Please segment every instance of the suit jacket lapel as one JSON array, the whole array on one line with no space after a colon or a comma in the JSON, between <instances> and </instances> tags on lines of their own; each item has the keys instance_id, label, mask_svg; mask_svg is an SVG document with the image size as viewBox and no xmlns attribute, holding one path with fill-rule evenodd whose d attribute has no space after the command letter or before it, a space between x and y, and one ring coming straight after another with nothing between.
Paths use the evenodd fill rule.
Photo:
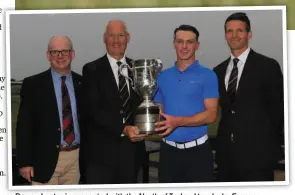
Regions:
<instances>
[{"instance_id":1,"label":"suit jacket lapel","mask_svg":"<svg viewBox=\"0 0 295 195\"><path fill-rule=\"evenodd\" d=\"M79 92L78 91L79 88L81 84L81 82L76 74L76 72L75 74L72 70L72 76L73 84L76 97L77 96Z\"/></svg>"},{"instance_id":2,"label":"suit jacket lapel","mask_svg":"<svg viewBox=\"0 0 295 195\"><path fill-rule=\"evenodd\" d=\"M53 115L55 116L57 120L55 121L59 121L59 119L58 106L56 97L55 92L52 75L51 73L51 69L50 69L46 71L44 77L44 88L42 85L42 89L45 89L41 92L47 95L43 96L46 97L47 103L51 106L48 106L48 108L52 108L51 111L56 114Z\"/></svg>"},{"instance_id":3,"label":"suit jacket lapel","mask_svg":"<svg viewBox=\"0 0 295 195\"><path fill-rule=\"evenodd\" d=\"M103 63L99 66L103 66L102 67L104 70L101 71L105 73L105 78L109 78L110 80L106 82L108 86L110 89L111 90L117 93L118 94L119 94L119 91L117 83L112 69L109 61L107 57L107 55L106 53L104 57L103 55ZM117 94L118 98L119 98L119 97Z\"/></svg>"},{"instance_id":4,"label":"suit jacket lapel","mask_svg":"<svg viewBox=\"0 0 295 195\"><path fill-rule=\"evenodd\" d=\"M251 75L251 65L253 64L253 60L252 62L254 56L252 55L255 55L255 52L251 49L249 53L245 63L244 66L243 71L242 73L238 84L238 88L236 94L236 99L238 102L238 98L244 85L246 85L248 81L247 80L247 76L250 72Z\"/></svg>"}]
</instances>

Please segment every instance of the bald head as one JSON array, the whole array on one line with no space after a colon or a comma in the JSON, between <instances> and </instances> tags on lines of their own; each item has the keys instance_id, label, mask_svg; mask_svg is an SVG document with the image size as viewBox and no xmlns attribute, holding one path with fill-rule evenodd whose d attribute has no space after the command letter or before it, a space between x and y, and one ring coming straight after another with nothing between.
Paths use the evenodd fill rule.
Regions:
<instances>
[{"instance_id":1,"label":"bald head","mask_svg":"<svg viewBox=\"0 0 295 195\"><path fill-rule=\"evenodd\" d=\"M120 20L113 20L109 21L106 27L106 30L104 34L104 42L106 46L106 49L109 55L118 60L120 60L124 57L128 42L129 42L130 36L128 32L127 33L127 28L124 22Z\"/></svg>"},{"instance_id":2,"label":"bald head","mask_svg":"<svg viewBox=\"0 0 295 195\"><path fill-rule=\"evenodd\" d=\"M50 51L53 46L54 48L54 45L61 44L67 45L66 46L68 50L73 50L73 46L72 42L68 36L54 36L49 40L48 47L48 51Z\"/></svg>"},{"instance_id":3,"label":"bald head","mask_svg":"<svg viewBox=\"0 0 295 195\"><path fill-rule=\"evenodd\" d=\"M126 25L122 20L114 19L115 20L110 20L107 25L106 28L105 32L107 33L109 31L113 28L116 27L114 28L119 28L123 29L125 33L128 33Z\"/></svg>"}]
</instances>

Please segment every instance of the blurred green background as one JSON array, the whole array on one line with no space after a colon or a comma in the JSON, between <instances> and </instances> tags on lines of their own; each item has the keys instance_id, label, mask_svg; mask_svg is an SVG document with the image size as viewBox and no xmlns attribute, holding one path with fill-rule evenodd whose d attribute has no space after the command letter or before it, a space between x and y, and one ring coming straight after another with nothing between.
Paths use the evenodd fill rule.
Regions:
<instances>
[{"instance_id":1,"label":"blurred green background","mask_svg":"<svg viewBox=\"0 0 295 195\"><path fill-rule=\"evenodd\" d=\"M188 7L211 6L247 6L270 5L287 5L287 25L289 30L295 29L295 22L291 19L295 17L295 0L285 0L168 0L106 0L49 0L15 0L15 5L17 10L28 9L73 9L108 8L128 8L151 7Z\"/></svg>"}]
</instances>

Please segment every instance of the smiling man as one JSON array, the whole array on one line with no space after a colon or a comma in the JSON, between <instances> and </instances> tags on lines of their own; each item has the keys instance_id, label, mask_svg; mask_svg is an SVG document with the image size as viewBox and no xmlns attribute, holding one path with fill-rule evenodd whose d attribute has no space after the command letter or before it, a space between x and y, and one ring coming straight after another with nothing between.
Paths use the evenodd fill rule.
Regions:
<instances>
[{"instance_id":1,"label":"smiling man","mask_svg":"<svg viewBox=\"0 0 295 195\"><path fill-rule=\"evenodd\" d=\"M281 70L277 61L273 59L260 54L249 47L249 42L252 37L250 21L246 14L239 12L231 15L226 19L224 27L225 31L225 38L231 51L230 57L216 67L214 69L218 77L220 98L221 116L220 122L218 128L216 159L218 166L218 180L223 182L242 181L271 181L275 178L273 171L279 156L281 137L282 139L284 125L283 78Z\"/></svg>"},{"instance_id":2,"label":"smiling man","mask_svg":"<svg viewBox=\"0 0 295 195\"><path fill-rule=\"evenodd\" d=\"M81 105L80 97L81 93L81 76L71 70L71 63L75 56L75 52L71 40L65 36L55 36L50 39L46 55L51 67L46 71L41 73L24 79L21 90L20 95L21 100L18 114L16 132L17 160L21 176L34 185L48 184L53 185L78 184L80 177L79 161L80 145L80 131L82 126L79 114L79 109Z\"/></svg>"},{"instance_id":3,"label":"smiling man","mask_svg":"<svg viewBox=\"0 0 295 195\"><path fill-rule=\"evenodd\" d=\"M207 133L208 128L208 124L215 122L217 116L218 94L218 84L216 74L211 70L201 65L195 57L195 53L199 47L199 32L195 27L188 25L182 25L174 30L174 47L176 51L177 60L173 66L161 72L157 80L157 91L153 100L160 105L162 111L161 115L166 119L156 123L157 128L156 130L163 139L161 143L159 167L159 182L164 183L199 182L209 182L212 180L213 166L213 160L212 153Z\"/></svg>"},{"instance_id":4,"label":"smiling man","mask_svg":"<svg viewBox=\"0 0 295 195\"><path fill-rule=\"evenodd\" d=\"M132 88L129 80L122 76L119 72L119 65L128 63L131 67L131 59L126 57L125 53L130 39L130 35L123 21L119 20L111 20L107 25L103 38L106 48L107 53L102 57L94 61L87 63L83 68L84 94L86 106L86 115L87 121L85 149L86 184L106 184L135 183L137 178L138 169L144 157L145 147L143 139L145 135L139 135L139 129L134 125L133 114L137 106L141 103L141 99ZM132 78L132 73L124 68L122 72Z\"/></svg>"}]
</instances>

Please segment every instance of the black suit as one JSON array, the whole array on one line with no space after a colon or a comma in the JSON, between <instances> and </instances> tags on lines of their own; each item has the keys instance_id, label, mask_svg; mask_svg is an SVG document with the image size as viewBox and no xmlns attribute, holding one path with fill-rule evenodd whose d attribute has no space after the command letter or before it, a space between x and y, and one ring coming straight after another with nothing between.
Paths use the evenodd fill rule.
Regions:
<instances>
[{"instance_id":1,"label":"black suit","mask_svg":"<svg viewBox=\"0 0 295 195\"><path fill-rule=\"evenodd\" d=\"M91 184L112 183L132 183L136 181L136 174L142 161L145 150L144 142L140 142L132 143L127 136L121 137L124 127L121 114L120 115L121 105L120 96L117 84L107 56L106 54L105 56L87 64L83 67L84 89L84 100L86 104L85 114L87 122L85 148L86 182ZM137 93L130 87L130 98L132 106L132 110L134 111L141 101L141 100ZM127 58L126 60L129 65L131 60ZM128 75L132 77L132 74L129 70ZM134 121L132 120L129 125L133 125Z\"/></svg>"},{"instance_id":2,"label":"black suit","mask_svg":"<svg viewBox=\"0 0 295 195\"><path fill-rule=\"evenodd\" d=\"M16 130L16 138L17 160L18 166L19 168L28 166L32 166L34 169L34 181L42 183L47 183L50 179L55 170L59 154L59 147L61 139L60 125L60 121L54 87L50 68L49 70L33 76L25 78L23 82L20 94L21 100L18 114ZM77 110L78 119L80 123L79 109L81 97L81 75L72 72L72 78L75 91ZM79 125L80 131L81 131L83 125Z\"/></svg>"},{"instance_id":3,"label":"black suit","mask_svg":"<svg viewBox=\"0 0 295 195\"><path fill-rule=\"evenodd\" d=\"M225 83L225 75L230 58L226 60L214 68L219 80L220 103L221 111L221 117L218 129L216 155L216 161L218 165L218 177L220 181L260 181L273 180L273 169L279 157L281 140L283 133L284 119L283 76L278 62L275 60L257 53L251 49L247 58L238 86L235 103L231 104L226 92Z\"/></svg>"}]
</instances>

